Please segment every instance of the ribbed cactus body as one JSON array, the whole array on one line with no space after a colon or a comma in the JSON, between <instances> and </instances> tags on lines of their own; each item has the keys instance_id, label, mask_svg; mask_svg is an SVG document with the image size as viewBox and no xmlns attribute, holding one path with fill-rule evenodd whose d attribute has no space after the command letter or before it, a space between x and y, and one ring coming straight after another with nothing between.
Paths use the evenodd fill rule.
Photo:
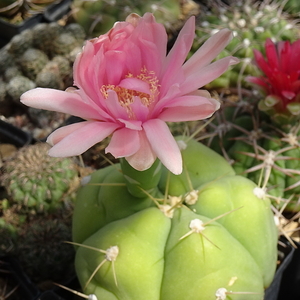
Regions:
<instances>
[{"instance_id":1,"label":"ribbed cactus body","mask_svg":"<svg viewBox=\"0 0 300 300\"><path fill-rule=\"evenodd\" d=\"M4 165L4 174L2 177L2 184L6 187L7 191L10 196L11 205L16 205L18 209L22 211L47 212L64 207L66 201L72 199L68 193L72 186L78 178L77 167L76 163L71 158L55 158L48 156L47 151L50 147L45 143L41 143L21 148L12 160L8 160Z\"/></svg>"},{"instance_id":2,"label":"ribbed cactus body","mask_svg":"<svg viewBox=\"0 0 300 300\"><path fill-rule=\"evenodd\" d=\"M82 244L77 248L76 263L77 274L85 293L94 294L100 299L143 299L147 294L147 299L159 300L180 299L194 300L226 299L216 297L222 288L235 293L234 299L245 299L245 295L238 292L249 292L246 299L256 300L263 297L264 290L271 282L276 268L277 250L277 231L270 208L269 199L259 199L254 193L256 186L252 181L237 175L223 157L192 139L182 152L185 169L181 175L175 176L162 167L161 178L157 184L146 192L144 197L136 197L129 193L126 183L135 185L134 177L126 169L121 172L118 165L99 170L91 175L90 181L79 190L73 220L73 238L75 243ZM154 174L160 169L157 165Z\"/></svg>"}]
</instances>

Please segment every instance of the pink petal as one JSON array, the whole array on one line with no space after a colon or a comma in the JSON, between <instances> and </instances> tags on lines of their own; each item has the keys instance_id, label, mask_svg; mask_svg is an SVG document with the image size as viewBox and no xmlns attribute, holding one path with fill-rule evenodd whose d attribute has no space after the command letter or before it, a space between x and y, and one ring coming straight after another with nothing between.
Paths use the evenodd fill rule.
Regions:
<instances>
[{"instance_id":1,"label":"pink petal","mask_svg":"<svg viewBox=\"0 0 300 300\"><path fill-rule=\"evenodd\" d=\"M129 120L119 119L117 120L124 124L126 128L133 130L142 130L142 122L138 120Z\"/></svg>"},{"instance_id":2,"label":"pink petal","mask_svg":"<svg viewBox=\"0 0 300 300\"><path fill-rule=\"evenodd\" d=\"M134 96L134 101L130 106L133 112L133 113L137 120L139 120L143 122L147 119L149 112L149 108L146 106L142 104L140 97L136 96Z\"/></svg>"},{"instance_id":3,"label":"pink petal","mask_svg":"<svg viewBox=\"0 0 300 300\"><path fill-rule=\"evenodd\" d=\"M75 131L80 129L88 124L95 122L93 121L84 121L82 122L75 123L68 125L64 126L57 129L48 136L46 142L53 146L59 142L64 138Z\"/></svg>"},{"instance_id":4,"label":"pink petal","mask_svg":"<svg viewBox=\"0 0 300 300\"><path fill-rule=\"evenodd\" d=\"M97 143L101 141L108 136L117 129L119 128L119 125L114 123L89 121L81 123L81 126L77 124L73 124L65 127L60 128L52 133L48 138L49 142L56 143L49 151L49 155L55 157L61 157L76 156L81 154ZM71 129L75 129L71 133Z\"/></svg>"},{"instance_id":5,"label":"pink petal","mask_svg":"<svg viewBox=\"0 0 300 300\"><path fill-rule=\"evenodd\" d=\"M197 106L203 103L210 103L210 100L205 97L203 97L195 95L185 95L180 97L172 99L171 99L166 103L164 107L168 107L187 106Z\"/></svg>"},{"instance_id":6,"label":"pink petal","mask_svg":"<svg viewBox=\"0 0 300 300\"><path fill-rule=\"evenodd\" d=\"M78 116L84 119L95 119L102 120L101 111L98 107L91 102L87 103L83 102L81 98L77 93L73 92L69 92L46 88L37 88L28 91L21 95L20 101L24 104L35 108L66 113L71 115Z\"/></svg>"},{"instance_id":7,"label":"pink petal","mask_svg":"<svg viewBox=\"0 0 300 300\"><path fill-rule=\"evenodd\" d=\"M220 103L216 100L212 98L211 99L207 99L206 98L207 102L199 101L201 103L197 106L185 106L179 107L181 106L167 108L160 114L159 119L160 119L166 122L180 122L198 120L209 118L215 111L219 109L220 105Z\"/></svg>"},{"instance_id":8,"label":"pink petal","mask_svg":"<svg viewBox=\"0 0 300 300\"><path fill-rule=\"evenodd\" d=\"M125 76L127 72L127 68L125 68L126 54L124 51L114 50L110 50L105 53L104 57L106 73L105 74L105 81L104 83L112 85L118 85L121 79ZM104 66L100 66L101 69Z\"/></svg>"},{"instance_id":9,"label":"pink petal","mask_svg":"<svg viewBox=\"0 0 300 300\"><path fill-rule=\"evenodd\" d=\"M108 95L107 99L105 99L103 103L106 108L107 112L116 119L126 119L128 118L128 114L125 108L121 105L119 100L118 95L115 91L109 90L107 92Z\"/></svg>"},{"instance_id":10,"label":"pink petal","mask_svg":"<svg viewBox=\"0 0 300 300\"><path fill-rule=\"evenodd\" d=\"M191 17L185 24L181 30L178 36L174 45L170 51L165 61L164 69L163 74L159 77L162 77L161 84L161 93L164 94L169 87L175 80L174 78L178 76L182 72L181 68L189 52L193 42L195 34L195 18Z\"/></svg>"},{"instance_id":11,"label":"pink petal","mask_svg":"<svg viewBox=\"0 0 300 300\"><path fill-rule=\"evenodd\" d=\"M170 171L176 175L180 174L182 171L182 157L179 148L166 123L161 120L157 119L151 119L144 123L143 126L148 140L154 152L161 161Z\"/></svg>"},{"instance_id":12,"label":"pink petal","mask_svg":"<svg viewBox=\"0 0 300 300\"><path fill-rule=\"evenodd\" d=\"M187 77L185 81L181 87L181 90L182 94L186 94L192 92L205 85L217 78L221 75L227 70L229 66L239 63L239 61L237 58L230 56L223 58L211 64L210 64L194 73L188 77Z\"/></svg>"},{"instance_id":13,"label":"pink petal","mask_svg":"<svg viewBox=\"0 0 300 300\"><path fill-rule=\"evenodd\" d=\"M121 128L123 129L116 130L113 135L109 144L105 149L105 153L110 153L116 158L131 156L132 155L138 151L140 147L139 135L137 131L126 128Z\"/></svg>"},{"instance_id":14,"label":"pink petal","mask_svg":"<svg viewBox=\"0 0 300 300\"><path fill-rule=\"evenodd\" d=\"M150 144L146 136L144 131L139 131L138 134L139 134L140 142L140 147L138 151L134 154L131 156L125 157L128 162L131 166L137 170L142 171L146 170L151 167L155 160L156 160L156 156L152 149Z\"/></svg>"},{"instance_id":15,"label":"pink petal","mask_svg":"<svg viewBox=\"0 0 300 300\"><path fill-rule=\"evenodd\" d=\"M119 86L126 89L133 90L143 93L150 94L150 87L148 83L144 81L137 78L124 78L119 84Z\"/></svg>"},{"instance_id":16,"label":"pink petal","mask_svg":"<svg viewBox=\"0 0 300 300\"><path fill-rule=\"evenodd\" d=\"M194 54L183 66L183 70L184 70L187 76L189 76L195 73L200 69L210 64L212 60L216 58L219 53L225 48L232 38L232 32L227 29L223 29L218 32L208 39Z\"/></svg>"}]
</instances>

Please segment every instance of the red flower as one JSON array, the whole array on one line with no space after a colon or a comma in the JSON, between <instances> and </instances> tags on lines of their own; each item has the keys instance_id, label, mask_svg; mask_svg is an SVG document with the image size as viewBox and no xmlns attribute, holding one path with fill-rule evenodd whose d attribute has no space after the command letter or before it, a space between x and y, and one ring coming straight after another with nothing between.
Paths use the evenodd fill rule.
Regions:
<instances>
[{"instance_id":1,"label":"red flower","mask_svg":"<svg viewBox=\"0 0 300 300\"><path fill-rule=\"evenodd\" d=\"M259 67L264 74L264 76L256 77L251 76L247 78L247 81L258 85L262 90L266 96L260 106L263 110L272 110L273 113L288 114L298 115L300 112L300 40L298 40L293 43L286 41L278 42L276 45L271 39L267 39L265 44L266 60L260 51L254 49L254 55L257 66Z\"/></svg>"}]
</instances>

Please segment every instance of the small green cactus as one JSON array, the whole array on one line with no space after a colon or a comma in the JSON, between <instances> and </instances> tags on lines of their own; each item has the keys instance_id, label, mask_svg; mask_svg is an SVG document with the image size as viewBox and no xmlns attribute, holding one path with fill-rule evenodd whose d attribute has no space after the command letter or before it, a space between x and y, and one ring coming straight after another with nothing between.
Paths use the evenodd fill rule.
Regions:
<instances>
[{"instance_id":1,"label":"small green cactus","mask_svg":"<svg viewBox=\"0 0 300 300\"><path fill-rule=\"evenodd\" d=\"M159 300L170 299L202 300L229 299L248 299L255 300L262 299L265 288L269 286L273 278L276 266L277 254L277 231L268 198L260 199L255 194L257 187L252 181L237 175L228 163L220 155L196 141L179 137L178 142L182 147L184 171L181 175L175 176L157 162L145 173L131 169L125 160L121 160L121 165L110 166L95 172L78 192L73 221L73 240L78 247L75 262L78 277L86 294L94 294L100 299L143 299L147 294L147 299Z\"/></svg>"},{"instance_id":2,"label":"small green cactus","mask_svg":"<svg viewBox=\"0 0 300 300\"><path fill-rule=\"evenodd\" d=\"M2 185L6 187L7 191L10 196L11 205L15 205L20 211L32 211L36 213L45 213L62 208L69 203L68 201L72 200L72 194L69 193L76 187L78 178L78 168L73 159L67 158L57 158L49 157L47 153L49 145L45 143L38 143L38 144L27 146L19 150L16 155L10 160L6 161L3 167L4 171L2 178Z\"/></svg>"},{"instance_id":3,"label":"small green cactus","mask_svg":"<svg viewBox=\"0 0 300 300\"><path fill-rule=\"evenodd\" d=\"M124 0L126 1L114 0L95 1L83 0L74 0L71 6L73 19L83 27L89 37L95 37L108 31L112 27L114 23L120 20L124 20L132 12L142 15L146 12L152 12L158 21L163 21L169 31L175 32L181 25L182 19L186 18L185 14L187 14L192 10L198 11L198 5L192 1L186 0L164 0L140 1L136 0L132 1Z\"/></svg>"}]
</instances>

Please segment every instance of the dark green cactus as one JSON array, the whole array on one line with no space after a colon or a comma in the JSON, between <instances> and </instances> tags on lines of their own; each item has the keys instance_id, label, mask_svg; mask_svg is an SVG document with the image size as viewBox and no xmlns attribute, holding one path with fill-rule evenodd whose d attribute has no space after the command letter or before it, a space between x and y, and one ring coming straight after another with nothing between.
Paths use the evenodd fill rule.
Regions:
<instances>
[{"instance_id":1,"label":"dark green cactus","mask_svg":"<svg viewBox=\"0 0 300 300\"><path fill-rule=\"evenodd\" d=\"M232 299L249 299L253 300L262 299L264 290L271 282L276 268L277 250L277 232L268 198L259 199L255 194L257 187L252 181L237 175L226 160L210 149L193 140L188 141L182 137L177 140L181 145L184 164L184 172L176 177L158 163L152 166L145 174L129 168L128 164L122 160L120 165L111 166L97 171L85 180L85 184L78 192L73 221L73 239L77 246L76 265L78 277L86 294L94 294L100 299L143 299L147 294L147 299L164 300L178 299L197 300Z\"/></svg>"},{"instance_id":2,"label":"dark green cactus","mask_svg":"<svg viewBox=\"0 0 300 300\"><path fill-rule=\"evenodd\" d=\"M72 276L74 271L73 267L74 261L74 248L69 244L65 243L65 241L70 240L71 234L70 224L65 224L62 217L53 215L52 217L47 218L41 217L37 217L29 222L19 230L17 239L18 243L15 252L24 270L31 280L38 283L48 280L57 282L65 280L68 276Z\"/></svg>"}]
</instances>

